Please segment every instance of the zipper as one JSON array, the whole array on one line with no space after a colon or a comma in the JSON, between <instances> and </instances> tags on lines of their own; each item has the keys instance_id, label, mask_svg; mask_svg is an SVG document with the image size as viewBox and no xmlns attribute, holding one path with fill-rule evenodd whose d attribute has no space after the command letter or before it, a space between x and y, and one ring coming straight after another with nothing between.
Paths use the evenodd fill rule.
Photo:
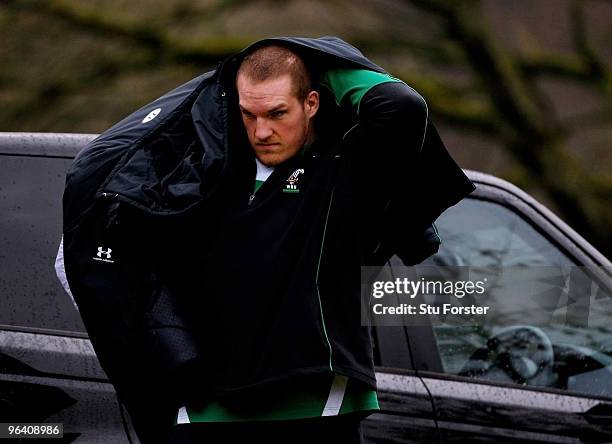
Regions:
<instances>
[{"instance_id":1,"label":"zipper","mask_svg":"<svg viewBox=\"0 0 612 444\"><path fill-rule=\"evenodd\" d=\"M252 206L259 191L260 190L265 187L267 182L274 177L271 175L258 189L249 195L248 206ZM268 194L272 195L275 191L272 187L274 185L268 185L269 188L272 188L271 192ZM278 181L278 176L280 176L280 174L273 180ZM272 173L273 175L276 171Z\"/></svg>"},{"instance_id":2,"label":"zipper","mask_svg":"<svg viewBox=\"0 0 612 444\"><path fill-rule=\"evenodd\" d=\"M107 231L112 227L118 225L118 209L121 204L121 200L116 198L120 195L116 193L106 192L99 192L95 198L97 200L104 200L107 207L107 219L105 225Z\"/></svg>"}]
</instances>

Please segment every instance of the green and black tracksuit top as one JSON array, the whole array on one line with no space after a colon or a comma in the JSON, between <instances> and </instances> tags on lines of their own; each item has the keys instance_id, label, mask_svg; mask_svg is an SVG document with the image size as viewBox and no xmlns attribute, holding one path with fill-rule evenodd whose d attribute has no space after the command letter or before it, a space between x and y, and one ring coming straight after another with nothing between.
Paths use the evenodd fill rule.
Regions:
<instances>
[{"instance_id":1,"label":"green and black tracksuit top","mask_svg":"<svg viewBox=\"0 0 612 444\"><path fill-rule=\"evenodd\" d=\"M242 310L245 297L254 305L243 311L247 317L256 311L263 314L266 320L263 325L258 321L242 320L236 325L231 313L228 317L225 310L219 311L234 332L243 335L253 332L253 339L258 342L268 334L268 326L280 322L274 316L285 316L269 299L277 292L276 281L284 279L278 270L279 260L286 264L292 261L282 254L292 255L300 252L304 228L317 226L313 219L326 207L328 187L317 187L316 180L322 186L325 182L318 174L325 173L325 167L319 167L321 156L329 155L333 149L325 144L330 143L323 134L313 145L304 147L294 159L276 168L263 165L253 156L252 160L256 165L254 182L252 166L244 175L254 184L247 199L248 182L235 196L216 248L212 250L217 261L220 250L227 257L214 272L221 274L215 281L222 284L210 290L212 294L219 294L238 304L237 310ZM209 400L197 407L186 405L180 408L177 417L177 424L196 422L277 420L336 415L353 412L372 412L379 409L376 390L360 378L346 376L334 368L332 346L328 343L330 354L329 368L302 375L284 384L274 384L233 401ZM359 115L362 99L370 92L365 106L376 102L386 94L396 94L395 89L374 89L377 85L401 81L387 74L361 69L335 69L326 71L321 79L321 87L332 94L336 106L347 108L358 121L369 117ZM326 335L327 323L334 323L333 317L326 318L321 304L321 331ZM240 343L245 339L237 337L225 344L225 348L231 350L233 340ZM241 289L233 288L236 278L247 284ZM358 309L359 299L355 298L347 310ZM295 246L287 252L281 243L289 241ZM367 186L368 176L367 169L359 179ZM256 305L269 307L266 311L251 309ZM401 111L388 108L381 111L388 114ZM311 298L315 300L319 296L313 291ZM302 220L309 212L311 220ZM227 365L243 366L244 362ZM253 358L240 356L233 359ZM247 325L256 327L252 331ZM375 111L367 108L366 113ZM365 328L354 326L355 330Z\"/></svg>"}]
</instances>

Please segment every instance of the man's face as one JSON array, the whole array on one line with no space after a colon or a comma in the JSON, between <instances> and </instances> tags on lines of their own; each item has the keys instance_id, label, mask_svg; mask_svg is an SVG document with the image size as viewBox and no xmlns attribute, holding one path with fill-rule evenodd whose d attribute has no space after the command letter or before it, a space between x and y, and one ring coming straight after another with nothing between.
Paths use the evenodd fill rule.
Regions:
<instances>
[{"instance_id":1,"label":"man's face","mask_svg":"<svg viewBox=\"0 0 612 444\"><path fill-rule=\"evenodd\" d=\"M307 141L312 131L311 120L318 110L319 100L317 91L311 91L304 102L300 101L295 95L291 77L287 74L280 77L257 82L253 81L245 75L239 74L237 78L237 87L239 98L239 105L248 137L258 159L264 164L270 166L278 165L292 157L300 150Z\"/></svg>"}]
</instances>

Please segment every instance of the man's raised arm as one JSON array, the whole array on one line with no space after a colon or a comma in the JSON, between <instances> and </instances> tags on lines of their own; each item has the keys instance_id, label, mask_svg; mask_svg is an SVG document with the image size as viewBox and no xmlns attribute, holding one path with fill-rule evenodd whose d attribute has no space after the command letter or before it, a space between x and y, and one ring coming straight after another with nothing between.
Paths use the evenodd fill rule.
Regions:
<instances>
[{"instance_id":1,"label":"man's raised arm","mask_svg":"<svg viewBox=\"0 0 612 444\"><path fill-rule=\"evenodd\" d=\"M475 188L447 151L430 119L427 104L420 94L400 80L388 74L362 69L338 68L329 70L322 75L321 84L331 91L337 104L346 112L350 113L355 124L353 138L357 142L352 145L359 153L355 164L363 177L367 192L373 200L381 203L383 209L380 236L375 255L375 261L382 260L395 253L408 265L419 263L437 251L441 241L434 222L443 211L456 203Z\"/></svg>"}]
</instances>

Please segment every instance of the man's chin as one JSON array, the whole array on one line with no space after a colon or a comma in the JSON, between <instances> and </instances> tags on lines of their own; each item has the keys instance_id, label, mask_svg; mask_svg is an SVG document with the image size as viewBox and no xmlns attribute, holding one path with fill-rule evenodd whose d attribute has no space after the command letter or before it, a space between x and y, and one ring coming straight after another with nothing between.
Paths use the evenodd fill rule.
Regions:
<instances>
[{"instance_id":1,"label":"man's chin","mask_svg":"<svg viewBox=\"0 0 612 444\"><path fill-rule=\"evenodd\" d=\"M275 166L281 163L285 160L283 156L279 153L274 152L266 150L256 150L255 154L259 161L263 164L267 166Z\"/></svg>"},{"instance_id":2,"label":"man's chin","mask_svg":"<svg viewBox=\"0 0 612 444\"><path fill-rule=\"evenodd\" d=\"M272 167L282 163L283 160L278 156L273 154L256 154L257 157L260 162L266 166Z\"/></svg>"}]
</instances>

